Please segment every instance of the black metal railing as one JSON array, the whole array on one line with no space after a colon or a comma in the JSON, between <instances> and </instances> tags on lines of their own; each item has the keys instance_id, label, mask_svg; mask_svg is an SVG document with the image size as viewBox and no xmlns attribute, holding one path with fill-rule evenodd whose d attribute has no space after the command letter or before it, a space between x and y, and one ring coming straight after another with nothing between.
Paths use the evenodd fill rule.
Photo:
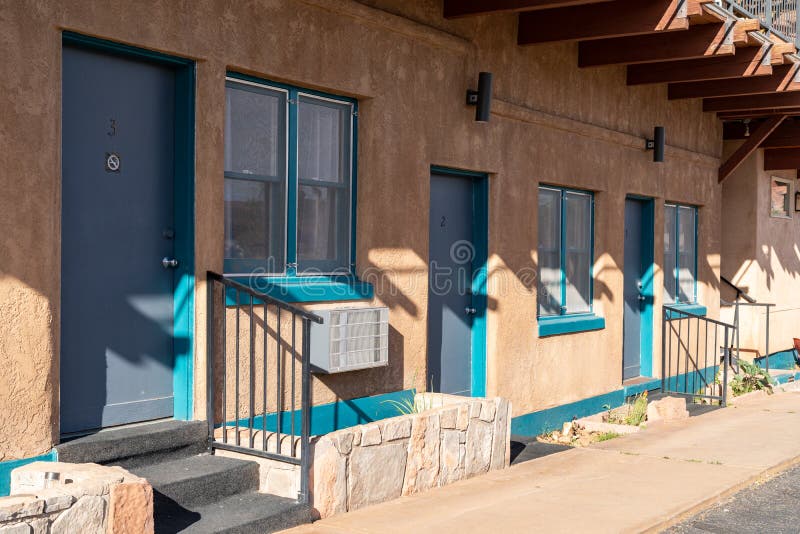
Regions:
<instances>
[{"instance_id":1,"label":"black metal railing","mask_svg":"<svg viewBox=\"0 0 800 534\"><path fill-rule=\"evenodd\" d=\"M734 326L726 323L689 312L676 307L664 305L662 316L662 392L689 397L691 401L703 400L720 403L723 407L727 402L728 371L731 361L731 345L736 330Z\"/></svg>"},{"instance_id":2,"label":"black metal railing","mask_svg":"<svg viewBox=\"0 0 800 534\"><path fill-rule=\"evenodd\" d=\"M298 501L308 503L311 387L310 360L310 329L312 323L323 323L321 317L259 292L214 272L207 272L207 407L210 450L221 449L267 458L300 466L300 486Z\"/></svg>"},{"instance_id":3,"label":"black metal railing","mask_svg":"<svg viewBox=\"0 0 800 534\"><path fill-rule=\"evenodd\" d=\"M763 28L768 31L777 35L786 41L796 43L800 34L800 27L798 19L798 0L721 0L723 7L738 16L760 20Z\"/></svg>"}]
</instances>

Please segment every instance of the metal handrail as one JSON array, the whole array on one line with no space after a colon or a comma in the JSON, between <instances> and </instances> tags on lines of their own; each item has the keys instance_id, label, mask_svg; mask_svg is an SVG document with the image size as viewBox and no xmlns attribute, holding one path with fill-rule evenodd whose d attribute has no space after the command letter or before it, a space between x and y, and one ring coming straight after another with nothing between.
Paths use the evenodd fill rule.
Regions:
<instances>
[{"instance_id":1,"label":"metal handrail","mask_svg":"<svg viewBox=\"0 0 800 534\"><path fill-rule=\"evenodd\" d=\"M728 368L731 362L731 348L729 344L736 329L734 325L693 313L674 306L664 305L662 309L662 346L661 389L664 394L675 394L714 401L718 401L724 407L727 402ZM717 383L709 381L708 370L716 368L721 362L722 368L722 384L720 393L716 394L716 387L708 388ZM694 345L692 341L692 324L695 324ZM720 363L720 331L723 343ZM686 326L686 333L682 332L684 322ZM673 339L675 348L673 352ZM710 362L714 367L709 367Z\"/></svg>"},{"instance_id":2,"label":"metal handrail","mask_svg":"<svg viewBox=\"0 0 800 534\"><path fill-rule=\"evenodd\" d=\"M736 341L736 371L738 374L738 362L740 358L741 349L740 344L740 314L739 310L741 306L750 307L762 307L766 309L765 330L765 352L764 356L765 366L765 370L769 373L769 359L770 355L769 346L770 322L770 308L774 307L775 303L760 303L755 301L749 302L728 302L721 299L720 301L722 305L731 306L735 307L734 316L734 321Z\"/></svg>"},{"instance_id":3,"label":"metal handrail","mask_svg":"<svg viewBox=\"0 0 800 534\"><path fill-rule=\"evenodd\" d=\"M207 275L207 407L209 452L220 449L266 458L300 466L300 480L299 503L309 503L311 409L310 328L312 323L323 324L322 317L260 292L220 274L209 271ZM235 334L232 353L234 370L233 415L235 420L230 424L227 410L229 399L228 339L227 316L229 290L235 293ZM296 405L297 359L296 332L299 321L302 327L300 362L300 453L298 458L296 448ZM254 312L257 308L263 310L263 350L260 368L256 364ZM221 341L220 368L221 378L221 414L215 411L215 377L214 372L217 341ZM249 320L247 352L244 356L240 354L240 315L243 307ZM281 312L291 320L290 341L284 341L281 327ZM274 348L275 374L271 387L268 384L268 357ZM267 414L268 387L274 388L275 414ZM269 341L268 320L271 311L276 324L274 345ZM290 367L282 369L282 351L289 354ZM240 388L240 374L248 378L244 397ZM215 436L217 415L221 422L221 440ZM289 438L289 453L284 452L281 435ZM275 447L272 451L267 438L268 432L275 436ZM262 394L259 408L255 397L259 385ZM241 443L240 428L246 431L247 443ZM217 319L221 322L221 340L217 339ZM221 286L221 303L217 302L217 285ZM222 314L218 317L215 304L221 304ZM284 430L284 422L288 410L289 427ZM283 394L286 388L292 400L286 401ZM255 434L261 432L261 444L256 443ZM274 421L274 432L269 431L270 421ZM292 382L287 385L287 374ZM231 430L235 434L228 440ZM257 387L256 376L260 378Z\"/></svg>"},{"instance_id":4,"label":"metal handrail","mask_svg":"<svg viewBox=\"0 0 800 534\"><path fill-rule=\"evenodd\" d=\"M737 300L740 296L750 303L756 303L757 301L747 293L739 287L729 280L723 276L720 276L721 281L729 286L734 289L737 293ZM721 303L724 305L732 305L732 303L728 303L721 299Z\"/></svg>"},{"instance_id":5,"label":"metal handrail","mask_svg":"<svg viewBox=\"0 0 800 534\"><path fill-rule=\"evenodd\" d=\"M800 17L798 17L798 0L716 0L717 4L736 16L760 20L763 28L767 33L776 35L785 41L798 44L798 36L800 36Z\"/></svg>"}]
</instances>

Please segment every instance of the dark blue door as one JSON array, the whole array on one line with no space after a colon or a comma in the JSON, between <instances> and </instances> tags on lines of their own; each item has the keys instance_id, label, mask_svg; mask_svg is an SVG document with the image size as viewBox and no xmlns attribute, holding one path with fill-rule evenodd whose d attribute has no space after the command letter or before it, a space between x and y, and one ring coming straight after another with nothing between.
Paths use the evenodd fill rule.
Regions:
<instances>
[{"instance_id":1,"label":"dark blue door","mask_svg":"<svg viewBox=\"0 0 800 534\"><path fill-rule=\"evenodd\" d=\"M644 278L646 263L644 256L646 249L644 242L647 230L642 226L645 220L644 211L646 207L646 202L638 199L626 199L625 207L624 250L624 299L623 380L637 377L641 375L642 358L642 339L643 327L642 316L646 302L644 294Z\"/></svg>"},{"instance_id":2,"label":"dark blue door","mask_svg":"<svg viewBox=\"0 0 800 534\"><path fill-rule=\"evenodd\" d=\"M428 321L428 385L433 391L470 396L472 388L472 324L477 311L471 290L474 270L475 248L473 227L474 211L474 178L433 174L431 178L430 204Z\"/></svg>"},{"instance_id":3,"label":"dark blue door","mask_svg":"<svg viewBox=\"0 0 800 534\"><path fill-rule=\"evenodd\" d=\"M66 45L63 50L62 119L62 231L60 391L62 434L171 416L173 412L173 276L175 232L173 217L175 72L162 66Z\"/></svg>"}]
</instances>

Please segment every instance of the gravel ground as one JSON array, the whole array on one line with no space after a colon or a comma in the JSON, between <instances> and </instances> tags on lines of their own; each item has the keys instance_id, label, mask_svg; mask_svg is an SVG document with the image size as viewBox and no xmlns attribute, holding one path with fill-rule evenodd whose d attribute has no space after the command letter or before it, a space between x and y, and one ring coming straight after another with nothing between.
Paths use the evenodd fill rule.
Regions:
<instances>
[{"instance_id":1,"label":"gravel ground","mask_svg":"<svg viewBox=\"0 0 800 534\"><path fill-rule=\"evenodd\" d=\"M741 491L722 503L689 519L665 532L671 534L725 534L800 533L800 467L795 467L774 478L754 485Z\"/></svg>"}]
</instances>

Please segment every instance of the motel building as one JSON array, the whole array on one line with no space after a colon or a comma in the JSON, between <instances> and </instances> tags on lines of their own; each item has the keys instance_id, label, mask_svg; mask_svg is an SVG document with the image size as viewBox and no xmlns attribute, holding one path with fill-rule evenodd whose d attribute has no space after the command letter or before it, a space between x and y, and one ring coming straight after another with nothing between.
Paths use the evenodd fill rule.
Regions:
<instances>
[{"instance_id":1,"label":"motel building","mask_svg":"<svg viewBox=\"0 0 800 534\"><path fill-rule=\"evenodd\" d=\"M278 528L418 491L508 464L508 442L518 436L533 437L647 391L725 403L724 375L736 372L738 358L766 365L779 381L794 380L800 322L800 58L797 54L797 12L778 2L679 0L339 0L171 1L0 1L0 433L0 496L14 491L11 471L37 461L118 465L153 484L156 524L214 532L218 520L237 528ZM426 483L409 484L411 451L395 476L392 457L375 455L360 473L374 428L378 452L391 450L390 421L429 401L437 405L436 432L441 430L442 464ZM415 422L391 427L402 444L428 432ZM384 495L344 485L356 475L379 480ZM444 476L449 427L454 433L455 464ZM343 462L326 464L322 443L335 443ZM448 422L450 405L467 410L464 426ZM219 502L228 506L220 519L206 512ZM329 498L328 478L342 495Z\"/></svg>"}]
</instances>

